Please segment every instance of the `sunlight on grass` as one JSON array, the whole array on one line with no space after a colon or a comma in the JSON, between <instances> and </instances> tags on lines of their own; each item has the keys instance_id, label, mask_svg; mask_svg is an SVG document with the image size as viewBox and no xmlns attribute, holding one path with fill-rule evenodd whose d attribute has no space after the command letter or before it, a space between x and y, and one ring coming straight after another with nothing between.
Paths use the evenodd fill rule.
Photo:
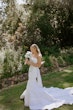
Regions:
<instances>
[{"instance_id":1,"label":"sunlight on grass","mask_svg":"<svg viewBox=\"0 0 73 110\"><path fill-rule=\"evenodd\" d=\"M5 108L3 107L5 106L0 104L0 110L4 110Z\"/></svg>"},{"instance_id":2,"label":"sunlight on grass","mask_svg":"<svg viewBox=\"0 0 73 110\"><path fill-rule=\"evenodd\" d=\"M68 70L66 69L62 71L65 71L63 72L71 73L72 71L73 70Z\"/></svg>"},{"instance_id":3,"label":"sunlight on grass","mask_svg":"<svg viewBox=\"0 0 73 110\"><path fill-rule=\"evenodd\" d=\"M73 66L70 66L69 65L68 70L72 70L73 72Z\"/></svg>"},{"instance_id":4,"label":"sunlight on grass","mask_svg":"<svg viewBox=\"0 0 73 110\"><path fill-rule=\"evenodd\" d=\"M62 85L66 88L66 87L70 87L71 84L66 82Z\"/></svg>"},{"instance_id":5,"label":"sunlight on grass","mask_svg":"<svg viewBox=\"0 0 73 110\"><path fill-rule=\"evenodd\" d=\"M73 72L73 66L69 66L68 68L62 70L65 72L69 73Z\"/></svg>"}]
</instances>

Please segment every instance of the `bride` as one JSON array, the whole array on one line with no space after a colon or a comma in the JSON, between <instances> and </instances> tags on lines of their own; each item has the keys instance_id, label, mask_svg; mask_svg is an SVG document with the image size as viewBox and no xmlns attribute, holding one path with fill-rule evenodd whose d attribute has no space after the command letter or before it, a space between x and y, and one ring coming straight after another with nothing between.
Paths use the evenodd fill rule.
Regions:
<instances>
[{"instance_id":1,"label":"bride","mask_svg":"<svg viewBox=\"0 0 73 110\"><path fill-rule=\"evenodd\" d=\"M52 87L48 88L43 87L41 77L39 68L41 67L42 57L42 55L39 48L36 44L32 44L30 47L30 50L32 54L31 55L30 60L28 59L25 60L26 64L29 65L28 80L26 88L26 90L23 90L25 91L21 94L20 99L24 99L24 105L30 108L30 110L51 110L55 108L57 108L63 105L64 104L73 104L73 90L72 86L71 88L66 88L64 89Z\"/></svg>"}]
</instances>

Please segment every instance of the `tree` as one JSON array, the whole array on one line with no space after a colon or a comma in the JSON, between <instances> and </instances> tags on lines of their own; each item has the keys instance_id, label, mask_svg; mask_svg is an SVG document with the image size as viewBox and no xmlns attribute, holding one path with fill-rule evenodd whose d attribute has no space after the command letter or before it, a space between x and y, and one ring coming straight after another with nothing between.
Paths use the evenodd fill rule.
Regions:
<instances>
[{"instance_id":1,"label":"tree","mask_svg":"<svg viewBox=\"0 0 73 110\"><path fill-rule=\"evenodd\" d=\"M5 12L4 16L3 29L4 33L5 31L9 31L7 32L13 34L15 31L17 27L17 25L20 19L19 19L17 11L15 4L15 0L9 0L11 1L7 0L2 0L4 7L5 5L4 10L4 14Z\"/></svg>"},{"instance_id":2,"label":"tree","mask_svg":"<svg viewBox=\"0 0 73 110\"><path fill-rule=\"evenodd\" d=\"M54 4L55 3L45 1L45 0L42 1L40 0L37 1L35 0L33 3L31 12L30 17L28 20L27 25L27 31L29 37L30 35L30 41L32 37L32 39L31 43L38 43L38 44L42 49L40 50L43 50L43 47L45 47L45 50L49 50L50 47L54 45L58 45L59 44L58 40L58 36L55 35L55 29L54 25L55 23L55 19L54 21L56 14L55 15L56 7ZM36 38L37 34L34 38L34 33L37 28L40 30L40 34L41 36L39 41L37 41L37 36ZM33 40L34 39L36 40Z\"/></svg>"},{"instance_id":3,"label":"tree","mask_svg":"<svg viewBox=\"0 0 73 110\"><path fill-rule=\"evenodd\" d=\"M73 46L73 42L72 44L73 40L73 36L72 38L73 34L73 19L72 21L73 17L73 10L71 9L70 8L68 5L64 4L63 5L58 7L57 20L57 25L58 23L56 31L57 33L56 34L58 35L60 42L60 46L62 47L66 47Z\"/></svg>"},{"instance_id":4,"label":"tree","mask_svg":"<svg viewBox=\"0 0 73 110\"><path fill-rule=\"evenodd\" d=\"M41 44L46 47L58 46L56 47L62 46L60 47L72 46L73 44L72 45L73 37L72 39L73 33L73 11L71 7L70 9L70 5L72 2L71 0L67 1L64 0L63 2L51 0L49 0L49 2L46 0L40 1L42 0L34 0L34 3L33 0L31 0L32 2L32 8L29 21L27 24L28 24L28 36L34 35L34 32L36 28L39 28L40 30L41 37L41 41L37 42L41 47ZM34 39L33 42L35 43ZM36 40L36 37L35 38Z\"/></svg>"}]
</instances>

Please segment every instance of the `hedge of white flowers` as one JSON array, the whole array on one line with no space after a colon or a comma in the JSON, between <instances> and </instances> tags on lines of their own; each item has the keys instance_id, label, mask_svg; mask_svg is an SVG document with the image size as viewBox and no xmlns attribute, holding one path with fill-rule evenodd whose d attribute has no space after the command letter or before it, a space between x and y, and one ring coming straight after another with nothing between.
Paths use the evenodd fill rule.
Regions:
<instances>
[{"instance_id":1,"label":"hedge of white flowers","mask_svg":"<svg viewBox=\"0 0 73 110\"><path fill-rule=\"evenodd\" d=\"M4 76L2 75L6 74L10 74L11 75L21 70L22 68L22 61L21 48L18 49L18 51L14 50L15 49L7 48L3 47L0 51L0 75Z\"/></svg>"}]
</instances>

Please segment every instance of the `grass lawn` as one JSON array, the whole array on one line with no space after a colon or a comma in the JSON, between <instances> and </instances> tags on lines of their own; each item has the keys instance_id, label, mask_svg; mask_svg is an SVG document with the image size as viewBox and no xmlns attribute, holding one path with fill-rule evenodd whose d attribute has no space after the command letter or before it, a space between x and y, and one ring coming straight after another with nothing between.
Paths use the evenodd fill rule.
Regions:
<instances>
[{"instance_id":1,"label":"grass lawn","mask_svg":"<svg viewBox=\"0 0 73 110\"><path fill-rule=\"evenodd\" d=\"M29 110L29 108L24 107L23 103L19 98L24 89L25 89L26 85L27 82L23 82L23 83L10 87L1 91L0 94L0 110ZM65 68L66 71L56 72L49 73L45 74L42 75L43 85L47 87L51 87L51 86L64 88L66 87L73 86L73 66L71 67L70 67L66 69ZM59 108L57 109L53 109L55 110L73 110L73 105L64 105ZM69 71L67 71L67 70L71 70Z\"/></svg>"}]
</instances>

